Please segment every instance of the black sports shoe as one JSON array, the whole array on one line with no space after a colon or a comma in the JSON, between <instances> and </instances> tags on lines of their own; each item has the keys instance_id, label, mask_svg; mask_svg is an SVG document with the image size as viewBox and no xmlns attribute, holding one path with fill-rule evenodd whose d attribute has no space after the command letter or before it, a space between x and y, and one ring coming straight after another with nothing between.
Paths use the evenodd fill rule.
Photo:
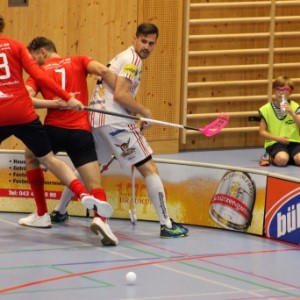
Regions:
<instances>
[{"instance_id":1,"label":"black sports shoe","mask_svg":"<svg viewBox=\"0 0 300 300\"><path fill-rule=\"evenodd\" d=\"M160 237L163 238L171 238L184 237L188 235L189 234L189 230L181 225L182 224L175 223L171 218L172 226L173 227L169 228L165 225L161 225Z\"/></svg>"},{"instance_id":2,"label":"black sports shoe","mask_svg":"<svg viewBox=\"0 0 300 300\"><path fill-rule=\"evenodd\" d=\"M59 212L54 210L54 211L51 212L50 217L51 219L51 223L61 223L66 222L69 218L69 216L67 212L66 213L62 214Z\"/></svg>"}]
</instances>

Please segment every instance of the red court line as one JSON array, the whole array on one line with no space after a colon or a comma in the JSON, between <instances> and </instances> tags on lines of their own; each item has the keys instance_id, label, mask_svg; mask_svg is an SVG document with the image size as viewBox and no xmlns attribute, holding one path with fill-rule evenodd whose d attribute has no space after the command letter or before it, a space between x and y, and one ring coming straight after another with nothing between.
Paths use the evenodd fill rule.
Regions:
<instances>
[{"instance_id":1,"label":"red court line","mask_svg":"<svg viewBox=\"0 0 300 300\"><path fill-rule=\"evenodd\" d=\"M120 270L128 268L138 267L142 267L150 265L155 265L159 264L175 262L180 261L185 261L202 258L201 257L203 256L194 256L196 257L179 258L163 260L152 261L150 262L139 263L131 265L119 266L111 267L103 269L98 269L89 271L81 272L54 277L42 280L36 281L31 282L6 288L0 290L0 293L5 293L13 291L32 286L46 283L74 277L84 276L107 271Z\"/></svg>"},{"instance_id":2,"label":"red court line","mask_svg":"<svg viewBox=\"0 0 300 300\"><path fill-rule=\"evenodd\" d=\"M249 252L242 252L228 253L208 255L209 256L202 255L201 260L201 261L205 262L209 264L213 264L228 270L230 270L248 275L249 276L254 277L259 279L263 279L272 282L277 283L294 288L299 288L298 286L294 286L284 282L274 280L274 279L259 275L260 274L255 274L231 267L206 260L206 258L225 257L231 256L234 255L236 256L241 255L256 254L260 254L272 252L281 252L299 250L300 246L299 245L295 245L284 241L273 239L271 241L290 246L291 248L287 249L275 250L260 250ZM152 247L153 248L161 250L170 252L178 255L187 256L187 255L179 252L152 245L144 242L138 241L124 235L121 238L132 241L136 243ZM266 240L267 238L269 241L269 238L258 236L258 237Z\"/></svg>"},{"instance_id":3,"label":"red court line","mask_svg":"<svg viewBox=\"0 0 300 300\"><path fill-rule=\"evenodd\" d=\"M281 252L286 251L297 250L299 249L283 249L279 250L252 251L254 252L249 251L234 253L203 255L188 257L173 258L169 259L140 263L130 265L110 267L109 268L92 270L88 271L69 274L61 276L53 277L47 279L35 281L27 283L6 288L0 290L0 294L2 294L28 287L55 281L76 277L89 275L108 271L119 270L136 267L142 267L152 265L156 265L175 262L195 260L199 259L217 257L223 257L236 255L253 254L260 253Z\"/></svg>"}]
</instances>

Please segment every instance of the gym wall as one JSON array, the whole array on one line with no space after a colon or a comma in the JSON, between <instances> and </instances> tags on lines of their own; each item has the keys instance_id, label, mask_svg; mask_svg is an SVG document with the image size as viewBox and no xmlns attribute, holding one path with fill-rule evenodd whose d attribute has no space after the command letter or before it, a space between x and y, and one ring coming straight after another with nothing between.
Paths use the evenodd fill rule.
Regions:
<instances>
[{"instance_id":1,"label":"gym wall","mask_svg":"<svg viewBox=\"0 0 300 300\"><path fill-rule=\"evenodd\" d=\"M135 0L120 1L116 0L104 0L100 1L86 0L54 0L50 1L44 0L29 0L28 7L8 7L8 0L2 0L0 4L0 12L4 17L6 21L5 35L19 40L26 44L33 38L39 35L46 36L54 41L61 56L82 54L88 55L101 62L106 64L114 55L130 46L138 23L149 21L157 24L160 30L160 35L156 49L149 59L144 62L142 85L137 101L141 101L151 109L155 118L170 122L179 122L180 99L181 49L182 34L181 30L182 0L155 0L151 1ZM178 152L179 146L178 142L179 134L177 129L154 126L149 131L145 133L155 151L162 153ZM1 144L1 149L24 149L24 145L18 140L12 137ZM90 93L94 85L95 77L88 78ZM39 109L39 114L43 120L45 111ZM28 77L24 73L24 78Z\"/></svg>"},{"instance_id":2,"label":"gym wall","mask_svg":"<svg viewBox=\"0 0 300 300\"><path fill-rule=\"evenodd\" d=\"M188 131L154 124L145 134L156 153L175 153L182 150L195 150L213 148L224 149L229 148L262 147L263 143L258 134L257 109L272 98L271 81L282 73L289 76L295 81L295 91L292 98L299 102L300 94L298 87L300 80L299 66L300 20L300 1L269 0L265 1L255 0L250 1L202 0L128 0L124 1L114 0L95 1L91 0L30 0L27 7L8 7L8 0L2 0L0 4L0 13L5 17L7 25L4 34L22 41L26 44L36 35L45 35L54 41L62 56L80 54L88 55L101 62L105 63L117 53L129 46L138 23L148 21L156 23L160 29L160 35L157 46L151 57L144 62L142 85L137 100L142 102L152 110L154 118L169 122L186 124L198 128L210 122L222 111L229 113L230 121L227 127L218 135L208 138L194 131ZM23 144L15 138L11 138L1 144L1 149L24 149ZM88 77L90 92L94 86L95 77ZM45 114L44 110L38 110L42 120Z\"/></svg>"}]
</instances>

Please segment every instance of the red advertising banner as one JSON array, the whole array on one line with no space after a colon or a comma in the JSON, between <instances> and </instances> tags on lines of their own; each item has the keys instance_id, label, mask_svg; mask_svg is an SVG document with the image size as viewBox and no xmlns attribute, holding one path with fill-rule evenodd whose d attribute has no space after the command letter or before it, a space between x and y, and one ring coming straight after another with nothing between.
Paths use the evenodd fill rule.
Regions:
<instances>
[{"instance_id":1,"label":"red advertising banner","mask_svg":"<svg viewBox=\"0 0 300 300\"><path fill-rule=\"evenodd\" d=\"M267 237L273 238L296 244L300 244L300 183L290 181L283 179L268 177L267 186L266 201L265 224L264 229Z\"/></svg>"}]
</instances>

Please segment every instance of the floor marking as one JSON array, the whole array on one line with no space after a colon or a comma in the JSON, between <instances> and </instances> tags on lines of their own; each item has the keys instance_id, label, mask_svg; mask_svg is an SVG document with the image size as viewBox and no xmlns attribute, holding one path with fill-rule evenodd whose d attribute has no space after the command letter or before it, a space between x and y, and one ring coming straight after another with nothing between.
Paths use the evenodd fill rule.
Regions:
<instances>
[{"instance_id":1,"label":"floor marking","mask_svg":"<svg viewBox=\"0 0 300 300\"><path fill-rule=\"evenodd\" d=\"M163 260L150 262L146 262L129 265L111 267L102 269L99 269L81 272L59 276L53 277L47 279L30 282L24 284L18 285L13 286L6 288L0 290L0 294L2 294L37 285L75 277L84 276L104 272L131 268L143 267L151 265L159 265L167 263L181 262L188 266L206 271L212 273L225 276L225 277L257 286L283 294L295 297L299 297L300 296L289 292L282 291L282 290L266 286L266 285L249 281L250 280L244 280L240 278L226 274L222 274L222 273L198 266L193 265L188 263L188 261L195 260L203 258L202 254L200 256L178 258Z\"/></svg>"},{"instance_id":2,"label":"floor marking","mask_svg":"<svg viewBox=\"0 0 300 300\"><path fill-rule=\"evenodd\" d=\"M36 281L1 289L0 293L7 293L32 286L74 277L84 276L97 273L117 270L131 268L142 267L150 265L172 270L173 269L162 264L176 262L181 263L187 266L205 271L250 284L261 287L265 289L275 291L287 295L295 297L299 297L299 296L289 292L284 292L283 290L277 289L258 283L253 282L223 273L198 266L189 262L189 261L198 260L208 263L204 260L208 258L223 257L241 255L258 254L267 253L284 252L288 251L299 250L299 247L294 247L289 249L264 250L248 251L244 251L233 253L210 254L206 255L205 254L193 256L186 254L183 256L148 262L138 263L130 265L110 267L109 268L92 270L88 271L69 274L50 278L43 280ZM156 249L162 250L170 253L174 253L178 254L178 252L151 244L134 240L129 238L124 235L124 239L133 241L138 244L146 245ZM106 251L120 256L123 254L116 251L112 253L111 249L98 248L101 251ZM132 247L127 247L143 253L151 253L151 255L156 255L153 253ZM30 228L30 229L40 232L42 231L38 229ZM201 276L193 275L198 278L203 280ZM127 254L122 256L130 258ZM12 224L11 222L4 221L7 223ZM163 259L167 257L159 256ZM177 270L176 270L173 272L182 272ZM215 282L213 279L211 282ZM236 287L231 287L236 289Z\"/></svg>"},{"instance_id":3,"label":"floor marking","mask_svg":"<svg viewBox=\"0 0 300 300\"><path fill-rule=\"evenodd\" d=\"M243 271L239 269L234 268L229 266L225 266L221 264L213 262L207 261L204 259L202 259L200 260L209 264L215 265L219 267L222 267L229 270L245 274L245 275L268 281L275 283L280 284L296 289L300 289L300 286L291 285L291 284L284 282L280 281L270 278L260 275L248 272Z\"/></svg>"}]
</instances>

